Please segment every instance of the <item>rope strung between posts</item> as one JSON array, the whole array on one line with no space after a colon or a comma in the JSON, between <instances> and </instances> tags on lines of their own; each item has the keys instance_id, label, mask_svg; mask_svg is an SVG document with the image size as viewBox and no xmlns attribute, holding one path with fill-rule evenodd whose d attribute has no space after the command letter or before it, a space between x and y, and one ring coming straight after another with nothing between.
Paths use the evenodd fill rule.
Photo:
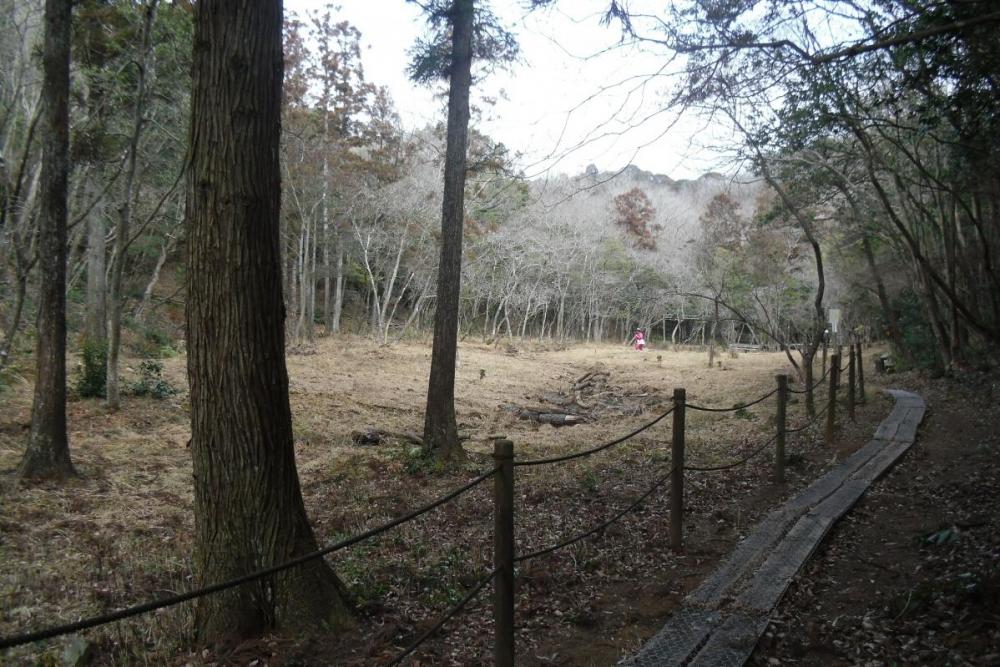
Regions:
<instances>
[{"instance_id":1,"label":"rope strung between posts","mask_svg":"<svg viewBox=\"0 0 1000 667\"><path fill-rule=\"evenodd\" d=\"M653 486L628 506L613 516L608 520L583 533L547 548L518 556L513 559L515 563L524 561L549 554L580 541L606 528L637 507L671 477L667 475L655 482Z\"/></svg>"},{"instance_id":2,"label":"rope strung between posts","mask_svg":"<svg viewBox=\"0 0 1000 667\"><path fill-rule=\"evenodd\" d=\"M498 468L494 468L459 488L403 516L382 525L318 550L270 567L266 568L223 582L83 620L10 637L0 638L0 650L80 631L178 604L260 579L325 556L380 534L403 523L410 521L442 505L490 478L498 472Z\"/></svg>"},{"instance_id":3,"label":"rope strung between posts","mask_svg":"<svg viewBox=\"0 0 1000 667\"><path fill-rule=\"evenodd\" d=\"M805 394L809 392L814 390L820 386L829 374L829 368L827 368L819 379L808 389L797 390L789 387L788 391L793 394Z\"/></svg>"},{"instance_id":4,"label":"rope strung between posts","mask_svg":"<svg viewBox=\"0 0 1000 667\"><path fill-rule=\"evenodd\" d=\"M414 651L430 637L437 632L450 620L470 602L472 601L485 586L493 580L500 568L494 568L491 572L480 580L474 588L469 591L466 596L450 609L441 618L434 626L425 632L402 652L394 658L391 662L387 663L387 667L391 667L397 665Z\"/></svg>"},{"instance_id":5,"label":"rope strung between posts","mask_svg":"<svg viewBox=\"0 0 1000 667\"><path fill-rule=\"evenodd\" d=\"M672 407L651 421L641 426L629 433L621 437L596 447L578 452L549 458L519 461L515 460L514 467L525 466L534 466L562 462L591 455L626 441L644 431L650 428L662 420L673 412L674 408Z\"/></svg>"},{"instance_id":6,"label":"rope strung between posts","mask_svg":"<svg viewBox=\"0 0 1000 667\"><path fill-rule=\"evenodd\" d=\"M756 405L773 396L779 391L775 389L749 403L738 405L728 408L713 408L700 406L689 403L685 404L686 408L697 411L718 413L733 412Z\"/></svg>"},{"instance_id":7,"label":"rope strung between posts","mask_svg":"<svg viewBox=\"0 0 1000 667\"><path fill-rule=\"evenodd\" d=\"M825 415L829 408L829 404L827 402L822 409L811 419L801 426L796 428L786 428L785 433L788 434L794 434L805 430L813 426Z\"/></svg>"},{"instance_id":8,"label":"rope strung between posts","mask_svg":"<svg viewBox=\"0 0 1000 667\"><path fill-rule=\"evenodd\" d=\"M684 465L684 470L688 471L707 472L711 472L725 470L735 468L746 463L756 456L767 447L776 441L777 436L774 436L754 450L742 459L729 464L709 467L701 467Z\"/></svg>"}]
</instances>

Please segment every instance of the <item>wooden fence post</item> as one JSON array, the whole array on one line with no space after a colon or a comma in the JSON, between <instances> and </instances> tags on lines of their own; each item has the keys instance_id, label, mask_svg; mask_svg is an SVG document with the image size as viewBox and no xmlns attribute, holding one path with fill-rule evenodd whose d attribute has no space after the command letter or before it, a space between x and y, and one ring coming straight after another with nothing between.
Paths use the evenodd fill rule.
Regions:
<instances>
[{"instance_id":1,"label":"wooden fence post","mask_svg":"<svg viewBox=\"0 0 1000 667\"><path fill-rule=\"evenodd\" d=\"M856 365L856 352L853 342L849 347L848 379L847 398L848 415L852 423L855 419L855 401Z\"/></svg>"},{"instance_id":2,"label":"wooden fence post","mask_svg":"<svg viewBox=\"0 0 1000 667\"><path fill-rule=\"evenodd\" d=\"M834 438L834 428L836 416L836 397L839 378L840 366L840 355L831 355L830 375L828 397L827 416L825 434L825 441L827 446L832 446Z\"/></svg>"},{"instance_id":3,"label":"wooden fence post","mask_svg":"<svg viewBox=\"0 0 1000 667\"><path fill-rule=\"evenodd\" d=\"M514 488L513 443L509 440L495 440L493 458L499 470L495 476L494 495L494 565L497 569L494 582L495 664L499 667L513 667L514 660Z\"/></svg>"},{"instance_id":4,"label":"wooden fence post","mask_svg":"<svg viewBox=\"0 0 1000 667\"><path fill-rule=\"evenodd\" d=\"M859 402L862 404L866 403L864 383L863 356L863 345L860 341L857 345L857 365L859 398Z\"/></svg>"},{"instance_id":5,"label":"wooden fence post","mask_svg":"<svg viewBox=\"0 0 1000 667\"><path fill-rule=\"evenodd\" d=\"M683 546L682 529L682 519L684 504L684 492L683 488L684 476L685 418L686 392L684 388L675 388L673 395L674 410L673 416L671 463L670 530L671 548L678 552Z\"/></svg>"},{"instance_id":6,"label":"wooden fence post","mask_svg":"<svg viewBox=\"0 0 1000 667\"><path fill-rule=\"evenodd\" d=\"M775 484L783 484L785 479L786 409L788 397L788 375L779 373L776 377L778 385L776 415L776 445L774 479Z\"/></svg>"}]
</instances>

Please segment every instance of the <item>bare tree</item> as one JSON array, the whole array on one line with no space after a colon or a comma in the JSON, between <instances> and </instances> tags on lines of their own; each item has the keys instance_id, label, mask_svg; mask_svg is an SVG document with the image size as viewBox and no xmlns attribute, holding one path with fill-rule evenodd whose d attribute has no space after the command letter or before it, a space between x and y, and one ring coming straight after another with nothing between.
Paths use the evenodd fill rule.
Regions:
<instances>
[{"instance_id":1,"label":"bare tree","mask_svg":"<svg viewBox=\"0 0 1000 667\"><path fill-rule=\"evenodd\" d=\"M122 289L127 250L130 242L137 174L139 162L138 155L140 141L145 122L146 102L153 28L155 24L158 0L149 0L144 9L141 51L136 63L138 70L132 132L128 148L124 195L119 211L114 253L112 258L111 275L108 285L109 291L106 305L109 311L107 370L107 406L113 410L120 408L119 366L122 326Z\"/></svg>"}]
</instances>

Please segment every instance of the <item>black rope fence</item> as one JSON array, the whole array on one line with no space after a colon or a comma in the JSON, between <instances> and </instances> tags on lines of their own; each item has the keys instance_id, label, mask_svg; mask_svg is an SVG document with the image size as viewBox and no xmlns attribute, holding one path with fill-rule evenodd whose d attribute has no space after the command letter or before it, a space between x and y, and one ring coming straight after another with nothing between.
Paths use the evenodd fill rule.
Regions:
<instances>
[{"instance_id":1,"label":"black rope fence","mask_svg":"<svg viewBox=\"0 0 1000 667\"><path fill-rule=\"evenodd\" d=\"M789 387L788 391L793 394L806 394L818 388L823 382L827 377L829 373L829 368L826 368L820 378L813 383L810 388L802 389L799 390Z\"/></svg>"},{"instance_id":2,"label":"black rope fence","mask_svg":"<svg viewBox=\"0 0 1000 667\"><path fill-rule=\"evenodd\" d=\"M445 613L434 626L426 631L391 661L387 663L387 667L392 667L399 664L428 639L442 629L445 624L457 614L478 595L486 585L494 580L499 568L494 568L489 574L485 576L456 604Z\"/></svg>"},{"instance_id":3,"label":"black rope fence","mask_svg":"<svg viewBox=\"0 0 1000 667\"><path fill-rule=\"evenodd\" d=\"M515 461L513 465L516 467L525 466L534 466L558 463L589 456L624 442L650 428L675 411L673 406L665 412L661 414L651 421L641 426L627 434L621 437L590 449L569 454L540 459Z\"/></svg>"},{"instance_id":4,"label":"black rope fence","mask_svg":"<svg viewBox=\"0 0 1000 667\"><path fill-rule=\"evenodd\" d=\"M387 665L398 665L438 632L492 582L494 586L495 642L495 660L500 667L513 665L514 643L514 564L551 554L599 533L637 508L671 479L670 519L671 547L680 548L683 507L683 472L715 472L733 469L746 464L777 442L775 482L780 483L783 478L785 436L803 431L817 424L835 404L838 372L831 384L827 405L801 426L787 429L784 423L789 394L801 394L818 388L833 370L841 371L838 358L834 355L834 362L807 391L788 388L788 376L778 376L778 387L750 402L729 408L717 408L687 404L684 389L675 389L672 407L625 435L597 446L569 454L538 459L514 460L513 443L507 440L494 441L495 467L442 496L398 518L308 554L226 581L71 623L0 639L0 650L80 631L185 602L272 575L333 553L378 535L429 512L490 479L494 478L494 567L432 626L413 641ZM545 548L519 555L515 554L513 515L514 468L554 464L590 456L622 443L653 427L673 414L672 441L669 473L656 480L650 488L604 521L583 532ZM778 394L777 433L738 460L714 466L691 465L684 462L685 410L715 413L736 412L761 403ZM831 435L834 413L827 417L827 438Z\"/></svg>"},{"instance_id":5,"label":"black rope fence","mask_svg":"<svg viewBox=\"0 0 1000 667\"><path fill-rule=\"evenodd\" d=\"M788 434L795 434L806 430L816 425L823 416L825 416L829 409L829 405L828 403L805 423L801 426L794 428L786 428L785 433Z\"/></svg>"},{"instance_id":6,"label":"black rope fence","mask_svg":"<svg viewBox=\"0 0 1000 667\"><path fill-rule=\"evenodd\" d=\"M687 464L684 465L684 470L688 471L703 472L712 472L732 469L740 466L748 462L762 452L766 448L771 445L776 441L777 437L776 435L763 443L741 459L731 463L715 466L691 466Z\"/></svg>"},{"instance_id":7,"label":"black rope fence","mask_svg":"<svg viewBox=\"0 0 1000 667\"><path fill-rule=\"evenodd\" d=\"M606 521L580 534L549 547L518 556L513 561L521 562L549 554L576 543L605 529L635 509L671 477L667 475L657 480L649 489L630 504Z\"/></svg>"},{"instance_id":8,"label":"black rope fence","mask_svg":"<svg viewBox=\"0 0 1000 667\"><path fill-rule=\"evenodd\" d=\"M410 521L446 503L495 475L499 469L494 468L464 485L433 501L407 514L382 525L323 548L270 567L222 582L75 622L55 626L32 632L9 637L0 638L0 650L77 632L178 604L257 580L317 559L378 535L406 522Z\"/></svg>"},{"instance_id":9,"label":"black rope fence","mask_svg":"<svg viewBox=\"0 0 1000 667\"><path fill-rule=\"evenodd\" d=\"M720 408L706 407L688 403L686 405L687 409L704 412L719 413L735 412L741 410L754 406L774 396L779 390L775 389L749 403L742 404L738 404L728 408Z\"/></svg>"}]
</instances>

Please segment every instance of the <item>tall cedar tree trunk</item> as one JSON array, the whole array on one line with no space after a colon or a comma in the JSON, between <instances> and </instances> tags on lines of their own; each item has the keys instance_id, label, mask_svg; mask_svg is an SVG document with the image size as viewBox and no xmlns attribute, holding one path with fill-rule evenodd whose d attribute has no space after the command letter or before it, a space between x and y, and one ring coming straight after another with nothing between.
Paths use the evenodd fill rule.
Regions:
<instances>
[{"instance_id":1,"label":"tall cedar tree trunk","mask_svg":"<svg viewBox=\"0 0 1000 667\"><path fill-rule=\"evenodd\" d=\"M29 442L17 473L22 478L47 478L62 479L74 475L69 449L66 415L66 301L65 297L67 238L67 201L69 129L69 77L72 0L46 0L44 13L45 29L43 51L42 189L39 250L41 277L38 311L38 330L36 346L36 377Z\"/></svg>"},{"instance_id":2,"label":"tall cedar tree trunk","mask_svg":"<svg viewBox=\"0 0 1000 667\"><path fill-rule=\"evenodd\" d=\"M195 563L200 585L221 581L316 550L317 544L306 516L295 465L285 357L279 226L280 198L279 144L282 79L282 5L280 0L201 0L196 4L189 170L187 176L188 267L186 321L189 340L188 376L190 387L196 538ZM321 559L282 573L198 600L194 625L201 641L254 636L277 627L285 631L316 627L344 628L352 622L336 576Z\"/></svg>"},{"instance_id":3,"label":"tall cedar tree trunk","mask_svg":"<svg viewBox=\"0 0 1000 667\"><path fill-rule=\"evenodd\" d=\"M432 355L424 430L425 449L444 459L461 460L466 457L458 439L454 398L460 288L465 179L472 55L471 50L474 0L455 0L451 9L452 33L452 54L450 75L447 135L442 215L442 241L438 279Z\"/></svg>"}]
</instances>

